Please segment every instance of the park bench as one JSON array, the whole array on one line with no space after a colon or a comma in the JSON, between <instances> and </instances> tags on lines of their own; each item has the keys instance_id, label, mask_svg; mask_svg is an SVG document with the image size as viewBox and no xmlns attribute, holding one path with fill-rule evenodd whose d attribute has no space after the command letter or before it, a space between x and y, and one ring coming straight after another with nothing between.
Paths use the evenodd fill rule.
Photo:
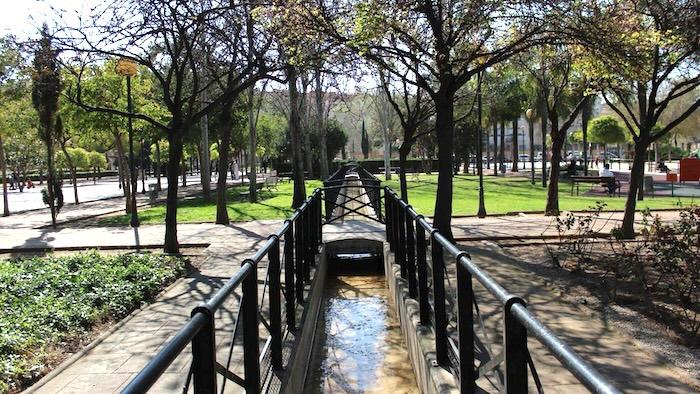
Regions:
<instances>
[{"instance_id":1,"label":"park bench","mask_svg":"<svg viewBox=\"0 0 700 394\"><path fill-rule=\"evenodd\" d=\"M618 197L620 197L620 193L621 185L620 180L613 177L587 176L572 176L571 179L572 183L571 194L573 196L575 185L576 191L576 195L579 196L579 183L585 183L598 184L607 188L608 183L611 180L615 182L616 186L615 192L616 192Z\"/></svg>"},{"instance_id":2,"label":"park bench","mask_svg":"<svg viewBox=\"0 0 700 394\"><path fill-rule=\"evenodd\" d=\"M267 191L277 191L278 177L274 175L273 175L266 177L264 181L263 186Z\"/></svg>"}]
</instances>

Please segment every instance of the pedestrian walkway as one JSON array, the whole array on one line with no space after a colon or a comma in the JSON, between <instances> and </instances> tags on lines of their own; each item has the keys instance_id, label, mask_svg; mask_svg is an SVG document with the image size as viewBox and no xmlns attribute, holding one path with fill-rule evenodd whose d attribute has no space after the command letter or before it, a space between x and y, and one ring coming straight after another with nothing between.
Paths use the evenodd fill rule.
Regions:
<instances>
[{"instance_id":1,"label":"pedestrian walkway","mask_svg":"<svg viewBox=\"0 0 700 394\"><path fill-rule=\"evenodd\" d=\"M271 229L282 222L267 221L225 226L219 225L184 226L181 230L181 239L206 239L213 243L206 251L207 257L202 266L174 284L153 303L137 311L121 325L98 341L94 347L82 354L65 362L55 371L30 388L27 392L46 393L109 393L118 391L135 376L188 319L191 309L211 297L236 270L244 259L248 257L266 241ZM187 350L171 366L150 392L154 393L182 391L182 387L185 382L191 358ZM240 295L230 297L230 301L217 313L217 340L222 352L226 352L232 321L240 299ZM263 277L267 265L262 262L259 266L259 277ZM236 392L237 386L229 383L227 392ZM232 366L240 360L234 359Z\"/></svg>"}]
</instances>

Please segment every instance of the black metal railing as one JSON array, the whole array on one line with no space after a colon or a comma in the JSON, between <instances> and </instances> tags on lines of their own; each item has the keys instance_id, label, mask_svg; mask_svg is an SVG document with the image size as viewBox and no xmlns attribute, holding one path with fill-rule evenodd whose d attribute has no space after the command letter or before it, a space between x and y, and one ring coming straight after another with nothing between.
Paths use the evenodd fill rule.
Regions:
<instances>
[{"instance_id":1,"label":"black metal railing","mask_svg":"<svg viewBox=\"0 0 700 394\"><path fill-rule=\"evenodd\" d=\"M452 368L458 378L461 393L475 393L477 379L505 364L502 370L502 389L508 393L528 392L528 369L540 393L543 389L528 349L528 336L533 337L586 387L595 393L620 393L617 389L586 361L560 339L528 310L523 299L510 293L472 262L469 254L447 239L390 188L385 187L386 235L390 249L394 253L396 262L400 267L401 277L407 281L410 297L418 300L421 325L430 326L434 332L437 363L445 367ZM481 343L475 332L475 326L483 328L473 289L474 279L482 286L499 302L503 318L503 350L501 354L491 356L489 361L475 368L475 345ZM445 292L445 258L455 259L456 268L456 312ZM428 261L428 242L430 246L430 265ZM456 328L457 342L452 339Z\"/></svg>"},{"instance_id":2,"label":"black metal railing","mask_svg":"<svg viewBox=\"0 0 700 394\"><path fill-rule=\"evenodd\" d=\"M331 177L324 181L324 194L326 223L332 222L350 214L354 214L383 223L381 188L381 181L362 167L357 164L342 165ZM345 176L351 173L355 173L359 176L353 179L353 184L349 183ZM370 207L374 212L372 216L366 214L361 211L366 207ZM361 189L356 195L350 195L350 190ZM355 202L357 206L353 208L348 206L347 202ZM342 213L334 214L334 210L342 208ZM343 197L343 202L339 201L339 197ZM359 181L359 185L355 183Z\"/></svg>"},{"instance_id":3,"label":"black metal railing","mask_svg":"<svg viewBox=\"0 0 700 394\"><path fill-rule=\"evenodd\" d=\"M283 346L284 334L295 331L297 305L302 305L304 300L304 285L310 281L311 266L315 263L315 256L322 241L322 190L316 189L313 193L252 257L243 261L242 266L210 300L192 310L190 319L165 346L128 385L122 393L142 393L148 391L188 345L192 344L192 361L183 392L187 392L191 383L196 393L216 393L218 375L223 376L222 387L229 381L244 388L247 393L259 393L261 382L269 371L283 371ZM242 293L236 313L226 364L222 364L217 360L216 331L215 315L240 286ZM243 377L231 371L230 365L240 326L242 330ZM258 265L267 256L268 265L261 297L259 299ZM261 321L268 333L264 338L265 344L261 352L259 325ZM264 296L268 296L268 320L263 316L262 307Z\"/></svg>"}]
</instances>

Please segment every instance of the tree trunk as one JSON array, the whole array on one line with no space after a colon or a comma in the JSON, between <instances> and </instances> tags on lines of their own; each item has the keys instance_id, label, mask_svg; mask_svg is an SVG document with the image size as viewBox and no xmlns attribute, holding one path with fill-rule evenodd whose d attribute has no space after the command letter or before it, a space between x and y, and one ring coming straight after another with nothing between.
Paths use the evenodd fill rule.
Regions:
<instances>
[{"instance_id":1,"label":"tree trunk","mask_svg":"<svg viewBox=\"0 0 700 394\"><path fill-rule=\"evenodd\" d=\"M178 179L180 171L183 154L182 135L185 131L180 128L170 132L168 136L169 147L167 175L168 183L166 203L166 210L164 252L174 254L179 253L179 246L177 234L177 215L178 193Z\"/></svg>"},{"instance_id":2,"label":"tree trunk","mask_svg":"<svg viewBox=\"0 0 700 394\"><path fill-rule=\"evenodd\" d=\"M323 181L329 177L329 160L327 150L327 142L326 129L325 114L323 102L323 96L321 76L321 72L318 68L315 72L315 92L317 121L317 132L319 136L319 152L320 176Z\"/></svg>"},{"instance_id":3,"label":"tree trunk","mask_svg":"<svg viewBox=\"0 0 700 394\"><path fill-rule=\"evenodd\" d=\"M588 162L589 158L588 153L588 123L590 116L589 106L587 104L582 110L582 133L583 153L584 171L584 175L588 177ZM618 149L618 155L620 153Z\"/></svg>"},{"instance_id":4,"label":"tree trunk","mask_svg":"<svg viewBox=\"0 0 700 394\"><path fill-rule=\"evenodd\" d=\"M634 154L632 167L630 175L630 179L622 226L622 231L623 237L629 239L634 238L634 223L637 197L638 192L641 188L643 182L645 158L649 146L648 137L642 137L640 132L640 139L635 143L634 150Z\"/></svg>"},{"instance_id":5,"label":"tree trunk","mask_svg":"<svg viewBox=\"0 0 700 394\"><path fill-rule=\"evenodd\" d=\"M187 185L186 179L187 175L187 164L183 154L182 156L181 154L181 164L180 166L182 178L182 187L186 187Z\"/></svg>"},{"instance_id":6,"label":"tree trunk","mask_svg":"<svg viewBox=\"0 0 700 394\"><path fill-rule=\"evenodd\" d=\"M0 167L2 179L3 195L3 216L8 216L10 215L8 199L7 179L6 166L6 162L3 139L1 132L0 135Z\"/></svg>"},{"instance_id":7,"label":"tree trunk","mask_svg":"<svg viewBox=\"0 0 700 394\"><path fill-rule=\"evenodd\" d=\"M211 191L210 150L208 122L208 115L204 114L200 122L201 134L201 150L199 168L200 166L200 178L202 185L203 196L205 201L210 202L211 200ZM203 101L206 102L207 98L205 89L202 94L204 96Z\"/></svg>"},{"instance_id":8,"label":"tree trunk","mask_svg":"<svg viewBox=\"0 0 700 394\"><path fill-rule=\"evenodd\" d=\"M498 150L498 126L496 121L494 119L493 124L493 139L494 145L493 158L493 162L494 176L498 176L498 166L497 162Z\"/></svg>"},{"instance_id":9,"label":"tree trunk","mask_svg":"<svg viewBox=\"0 0 700 394\"><path fill-rule=\"evenodd\" d=\"M129 168L126 162L124 149L122 144L121 137L119 133L114 133L115 139L115 145L117 149L119 164L123 179L123 189L126 202L125 213L130 214L131 212L131 188L129 178Z\"/></svg>"},{"instance_id":10,"label":"tree trunk","mask_svg":"<svg viewBox=\"0 0 700 394\"><path fill-rule=\"evenodd\" d=\"M534 138L534 125L532 119L528 119L528 126L529 136L530 148L531 180L531 184L534 185L535 183L535 161Z\"/></svg>"},{"instance_id":11,"label":"tree trunk","mask_svg":"<svg viewBox=\"0 0 700 394\"><path fill-rule=\"evenodd\" d=\"M296 67L290 66L288 71L290 111L289 118L289 127L291 139L293 155L294 189L292 208L297 208L301 206L306 198L306 193L305 189L304 176L303 159L301 149L302 138L300 129L299 108L299 96L297 88L297 81L298 77Z\"/></svg>"},{"instance_id":12,"label":"tree trunk","mask_svg":"<svg viewBox=\"0 0 700 394\"><path fill-rule=\"evenodd\" d=\"M256 123L254 107L255 107L255 102L254 98L255 93L253 87L248 88L248 117L249 139L249 161L250 165L249 180L249 202L257 202L256 175L256 150L257 146Z\"/></svg>"},{"instance_id":13,"label":"tree trunk","mask_svg":"<svg viewBox=\"0 0 700 394\"><path fill-rule=\"evenodd\" d=\"M77 183L77 178L76 169L73 163L72 159L68 153L64 142L61 145L62 152L64 153L71 174L71 178L73 186L74 192L74 204L77 205L79 204L78 196Z\"/></svg>"},{"instance_id":14,"label":"tree trunk","mask_svg":"<svg viewBox=\"0 0 700 394\"><path fill-rule=\"evenodd\" d=\"M438 139L438 182L433 222L433 226L443 234L447 239L452 239L451 221L452 217L453 176L452 172L453 166L454 124L454 92L452 92L448 82L442 81L440 90L437 93L435 98L436 112L436 127Z\"/></svg>"},{"instance_id":15,"label":"tree trunk","mask_svg":"<svg viewBox=\"0 0 700 394\"><path fill-rule=\"evenodd\" d=\"M499 158L499 170L501 173L505 173L505 121L501 119L500 126L500 135Z\"/></svg>"},{"instance_id":16,"label":"tree trunk","mask_svg":"<svg viewBox=\"0 0 700 394\"><path fill-rule=\"evenodd\" d=\"M55 200L54 185L56 182L55 178L54 157L54 147L52 141L46 141L47 151L47 165L48 169L47 180L47 185L49 200L50 211L51 211L52 226L55 230L56 224L57 209L55 205Z\"/></svg>"},{"instance_id":17,"label":"tree trunk","mask_svg":"<svg viewBox=\"0 0 700 394\"><path fill-rule=\"evenodd\" d=\"M488 128L484 128L485 132L486 132L484 136L483 136L486 142L485 144L486 148L486 169L490 169L490 152L489 135Z\"/></svg>"},{"instance_id":18,"label":"tree trunk","mask_svg":"<svg viewBox=\"0 0 700 394\"><path fill-rule=\"evenodd\" d=\"M221 122L222 126L221 133L221 142L218 146L219 157L218 166L219 166L216 193L216 224L229 225L229 218L227 210L227 197L226 176L228 167L231 138L233 123L231 119L231 114L234 103L234 100L229 100L224 104L221 116Z\"/></svg>"},{"instance_id":19,"label":"tree trunk","mask_svg":"<svg viewBox=\"0 0 700 394\"><path fill-rule=\"evenodd\" d=\"M162 190L161 179L161 155L159 143L158 139L155 144L156 148L156 159L155 170L157 174L157 190L160 191Z\"/></svg>"},{"instance_id":20,"label":"tree trunk","mask_svg":"<svg viewBox=\"0 0 700 394\"><path fill-rule=\"evenodd\" d=\"M399 147L399 171L400 185L401 197L407 204L409 200L406 175L406 168L408 153L411 149L403 149L403 143L400 149Z\"/></svg>"},{"instance_id":21,"label":"tree trunk","mask_svg":"<svg viewBox=\"0 0 700 394\"><path fill-rule=\"evenodd\" d=\"M519 152L518 139L518 118L516 117L513 121L513 133L512 131L513 139L513 148L512 152L513 154L512 163L512 167L511 172L518 172L519 159L518 156Z\"/></svg>"},{"instance_id":22,"label":"tree trunk","mask_svg":"<svg viewBox=\"0 0 700 394\"><path fill-rule=\"evenodd\" d=\"M547 187L547 165L546 167L547 157L546 137L547 135L547 121L548 117L547 112L548 112L547 108L546 103L540 103L541 128L542 140L542 186L543 188Z\"/></svg>"},{"instance_id":23,"label":"tree trunk","mask_svg":"<svg viewBox=\"0 0 700 394\"><path fill-rule=\"evenodd\" d=\"M562 150L565 140L566 132L560 132L557 118L555 114L553 117L550 117L551 126L552 150L550 166L550 173L547 200L545 211L545 216L555 216L559 215L558 186L560 171L560 164L562 156Z\"/></svg>"}]
</instances>

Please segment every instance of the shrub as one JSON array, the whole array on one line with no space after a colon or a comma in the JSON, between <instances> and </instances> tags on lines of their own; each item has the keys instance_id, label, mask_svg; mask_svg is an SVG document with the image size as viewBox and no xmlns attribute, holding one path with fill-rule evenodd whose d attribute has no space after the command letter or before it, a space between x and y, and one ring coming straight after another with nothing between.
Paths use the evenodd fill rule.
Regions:
<instances>
[{"instance_id":1,"label":"shrub","mask_svg":"<svg viewBox=\"0 0 700 394\"><path fill-rule=\"evenodd\" d=\"M0 261L0 392L19 389L22 383L31 381L45 372L51 349L64 346L85 336L95 324L106 320L122 318L140 305L142 301L154 296L163 286L181 275L184 270L184 261L175 257L151 254L132 254L104 256L93 251L69 256L54 256Z\"/></svg>"}]
</instances>

